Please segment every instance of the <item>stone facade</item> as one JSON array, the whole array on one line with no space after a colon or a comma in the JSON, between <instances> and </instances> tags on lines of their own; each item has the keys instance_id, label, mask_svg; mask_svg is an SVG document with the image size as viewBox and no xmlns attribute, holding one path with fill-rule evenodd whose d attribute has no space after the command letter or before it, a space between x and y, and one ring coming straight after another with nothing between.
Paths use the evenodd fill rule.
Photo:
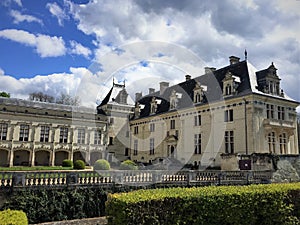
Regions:
<instances>
[{"instance_id":1,"label":"stone facade","mask_svg":"<svg viewBox=\"0 0 300 225\"><path fill-rule=\"evenodd\" d=\"M68 159L73 160L82 159L88 164L92 164L97 159L105 157L105 153L107 142L107 126L106 117L98 114L92 109L55 104L29 101L25 100L5 98L0 97L0 166L12 166L23 165L27 166L46 165L54 166L55 165L61 165L64 159Z\"/></svg>"},{"instance_id":2,"label":"stone facade","mask_svg":"<svg viewBox=\"0 0 300 225\"><path fill-rule=\"evenodd\" d=\"M145 163L151 163L157 159L174 158L185 164L195 164L206 167L211 166L221 166L222 154L232 155L239 154L250 155L254 153L289 154L299 154L297 132L296 109L299 103L288 97L280 87L280 79L273 63L265 70L257 71L248 61L240 61L236 56L234 61L230 60L230 65L217 70L213 68L206 68L206 74L193 79L188 74L185 81L169 87L167 82L161 82L161 90L141 97L136 104L134 117L130 120L131 138L130 156L132 160Z\"/></svg>"}]
</instances>

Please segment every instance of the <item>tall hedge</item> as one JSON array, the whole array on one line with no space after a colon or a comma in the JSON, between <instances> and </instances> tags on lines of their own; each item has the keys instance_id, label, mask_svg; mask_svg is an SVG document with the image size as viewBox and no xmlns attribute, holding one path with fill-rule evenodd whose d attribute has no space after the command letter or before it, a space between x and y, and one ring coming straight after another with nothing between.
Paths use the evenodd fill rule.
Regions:
<instances>
[{"instance_id":1,"label":"tall hedge","mask_svg":"<svg viewBox=\"0 0 300 225\"><path fill-rule=\"evenodd\" d=\"M0 211L0 225L26 225L28 224L28 220L26 215L24 212L16 210L14 210L6 209L8 210Z\"/></svg>"},{"instance_id":2,"label":"tall hedge","mask_svg":"<svg viewBox=\"0 0 300 225\"><path fill-rule=\"evenodd\" d=\"M82 188L70 189L66 188L60 189L38 189L15 191L10 195L1 210L8 209L21 210L25 212L30 223L39 223L51 221L69 220L83 218L89 218L103 216L105 212L105 202L107 198L107 194L100 188L96 187L92 188Z\"/></svg>"},{"instance_id":3,"label":"tall hedge","mask_svg":"<svg viewBox=\"0 0 300 225\"><path fill-rule=\"evenodd\" d=\"M299 210L300 212L299 201L293 198L300 193L300 183L295 184L282 184L239 186L205 187L197 188L179 188L148 190L140 190L124 194L111 194L106 204L106 213L108 217L109 225L114 225L125 224L130 225L136 224L143 225L160 224L167 225L180 224L215 225L239 225L243 224L252 225L300 225Z\"/></svg>"}]
</instances>

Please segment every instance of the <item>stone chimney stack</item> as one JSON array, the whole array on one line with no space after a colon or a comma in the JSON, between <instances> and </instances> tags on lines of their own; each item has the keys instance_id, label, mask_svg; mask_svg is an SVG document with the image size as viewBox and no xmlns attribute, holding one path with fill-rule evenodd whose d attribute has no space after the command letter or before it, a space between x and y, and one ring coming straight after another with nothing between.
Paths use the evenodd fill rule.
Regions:
<instances>
[{"instance_id":1,"label":"stone chimney stack","mask_svg":"<svg viewBox=\"0 0 300 225\"><path fill-rule=\"evenodd\" d=\"M235 64L239 62L240 58L235 56L230 56L229 59L230 65L231 65Z\"/></svg>"},{"instance_id":2,"label":"stone chimney stack","mask_svg":"<svg viewBox=\"0 0 300 225\"><path fill-rule=\"evenodd\" d=\"M213 72L217 70L216 69L215 67L207 67L203 68L205 69L205 74L208 74Z\"/></svg>"},{"instance_id":3,"label":"stone chimney stack","mask_svg":"<svg viewBox=\"0 0 300 225\"><path fill-rule=\"evenodd\" d=\"M142 97L142 92L138 93L135 93L135 102L138 102Z\"/></svg>"},{"instance_id":4,"label":"stone chimney stack","mask_svg":"<svg viewBox=\"0 0 300 225\"><path fill-rule=\"evenodd\" d=\"M191 80L191 75L185 75L186 81Z\"/></svg>"},{"instance_id":5,"label":"stone chimney stack","mask_svg":"<svg viewBox=\"0 0 300 225\"><path fill-rule=\"evenodd\" d=\"M155 89L153 88L149 88L149 94L153 94L155 91Z\"/></svg>"},{"instance_id":6,"label":"stone chimney stack","mask_svg":"<svg viewBox=\"0 0 300 225\"><path fill-rule=\"evenodd\" d=\"M164 92L169 86L169 82L160 82L160 94L161 96Z\"/></svg>"}]
</instances>

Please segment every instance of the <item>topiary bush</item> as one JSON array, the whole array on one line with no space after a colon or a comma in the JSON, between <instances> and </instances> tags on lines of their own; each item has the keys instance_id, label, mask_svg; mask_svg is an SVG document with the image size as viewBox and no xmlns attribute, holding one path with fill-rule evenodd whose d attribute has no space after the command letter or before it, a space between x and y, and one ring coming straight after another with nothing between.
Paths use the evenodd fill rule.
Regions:
<instances>
[{"instance_id":1,"label":"topiary bush","mask_svg":"<svg viewBox=\"0 0 300 225\"><path fill-rule=\"evenodd\" d=\"M28 225L28 220L26 214L22 211L17 210L13 210L7 209L8 210L0 211L0 225Z\"/></svg>"},{"instance_id":2,"label":"topiary bush","mask_svg":"<svg viewBox=\"0 0 300 225\"><path fill-rule=\"evenodd\" d=\"M100 159L96 161L94 165L94 170L110 170L110 164L107 160L103 159Z\"/></svg>"},{"instance_id":3,"label":"topiary bush","mask_svg":"<svg viewBox=\"0 0 300 225\"><path fill-rule=\"evenodd\" d=\"M65 159L64 161L63 159L62 166L63 167L73 167L73 162L71 160L67 159Z\"/></svg>"},{"instance_id":4,"label":"topiary bush","mask_svg":"<svg viewBox=\"0 0 300 225\"><path fill-rule=\"evenodd\" d=\"M133 161L129 160L127 160L123 161L120 165L120 170L137 170L138 168L138 167Z\"/></svg>"},{"instance_id":5,"label":"topiary bush","mask_svg":"<svg viewBox=\"0 0 300 225\"><path fill-rule=\"evenodd\" d=\"M73 168L78 170L85 169L85 162L81 160L76 160L74 163L74 167Z\"/></svg>"}]
</instances>

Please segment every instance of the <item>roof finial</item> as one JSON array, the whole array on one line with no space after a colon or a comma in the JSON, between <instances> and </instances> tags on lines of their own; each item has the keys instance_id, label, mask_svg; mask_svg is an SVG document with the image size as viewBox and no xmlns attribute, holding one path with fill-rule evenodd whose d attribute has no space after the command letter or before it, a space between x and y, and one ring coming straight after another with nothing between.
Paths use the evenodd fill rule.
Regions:
<instances>
[{"instance_id":1,"label":"roof finial","mask_svg":"<svg viewBox=\"0 0 300 225\"><path fill-rule=\"evenodd\" d=\"M115 84L114 75L113 78L113 87Z\"/></svg>"},{"instance_id":2,"label":"roof finial","mask_svg":"<svg viewBox=\"0 0 300 225\"><path fill-rule=\"evenodd\" d=\"M125 77L123 83L125 89Z\"/></svg>"},{"instance_id":3,"label":"roof finial","mask_svg":"<svg viewBox=\"0 0 300 225\"><path fill-rule=\"evenodd\" d=\"M247 52L246 48L244 52L245 56L245 61L247 61Z\"/></svg>"}]
</instances>

